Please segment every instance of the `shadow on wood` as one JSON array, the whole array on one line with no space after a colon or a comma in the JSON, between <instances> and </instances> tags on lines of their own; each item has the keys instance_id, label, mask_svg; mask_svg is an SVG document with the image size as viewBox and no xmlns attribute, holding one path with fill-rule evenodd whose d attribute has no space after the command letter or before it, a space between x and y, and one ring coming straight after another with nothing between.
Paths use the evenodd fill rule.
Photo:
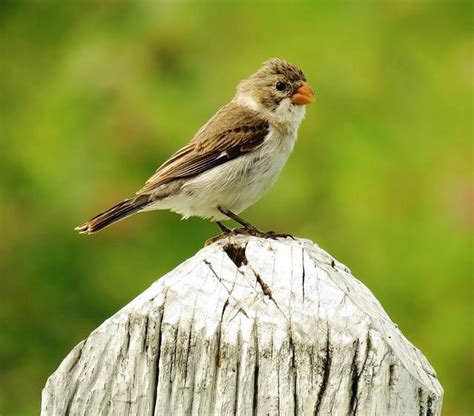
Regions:
<instances>
[{"instance_id":1,"label":"shadow on wood","mask_svg":"<svg viewBox=\"0 0 474 416\"><path fill-rule=\"evenodd\" d=\"M42 394L42 415L250 415L440 415L443 391L432 368L423 355L401 333L369 290L350 274L349 270L309 240L274 240L237 236L214 243L161 278L129 304L105 322L72 350L47 382Z\"/></svg>"}]
</instances>

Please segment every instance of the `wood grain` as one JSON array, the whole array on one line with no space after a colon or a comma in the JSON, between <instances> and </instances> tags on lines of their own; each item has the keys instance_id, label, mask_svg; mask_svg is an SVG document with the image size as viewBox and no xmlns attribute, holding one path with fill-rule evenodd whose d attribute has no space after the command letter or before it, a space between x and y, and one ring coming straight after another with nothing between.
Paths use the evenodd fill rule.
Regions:
<instances>
[{"instance_id":1,"label":"wood grain","mask_svg":"<svg viewBox=\"0 0 474 416\"><path fill-rule=\"evenodd\" d=\"M42 415L313 415L440 415L443 391L434 371L424 356L402 334L370 291L350 273L349 269L309 240L276 240L237 236L208 246L161 278L129 304L106 321L74 348L48 380L42 394Z\"/></svg>"}]
</instances>

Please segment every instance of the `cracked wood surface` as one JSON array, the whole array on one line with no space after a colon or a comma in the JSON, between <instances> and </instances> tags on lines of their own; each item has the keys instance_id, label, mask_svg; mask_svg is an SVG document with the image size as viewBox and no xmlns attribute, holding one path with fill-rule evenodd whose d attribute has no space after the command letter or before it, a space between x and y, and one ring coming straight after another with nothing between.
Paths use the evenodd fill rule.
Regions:
<instances>
[{"instance_id":1,"label":"cracked wood surface","mask_svg":"<svg viewBox=\"0 0 474 416\"><path fill-rule=\"evenodd\" d=\"M317 415L440 415L443 391L429 362L401 333L369 290L350 274L350 270L309 240L267 240L236 235L207 247L163 277L99 327L74 348L48 380L42 395L42 415Z\"/></svg>"}]
</instances>

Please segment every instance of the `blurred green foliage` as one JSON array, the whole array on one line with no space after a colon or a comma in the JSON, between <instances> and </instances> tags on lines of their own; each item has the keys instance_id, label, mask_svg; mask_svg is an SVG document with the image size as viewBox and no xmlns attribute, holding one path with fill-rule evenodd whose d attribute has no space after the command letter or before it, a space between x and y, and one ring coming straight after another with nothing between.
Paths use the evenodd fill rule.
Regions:
<instances>
[{"instance_id":1,"label":"blurred green foliage","mask_svg":"<svg viewBox=\"0 0 474 416\"><path fill-rule=\"evenodd\" d=\"M75 225L134 192L164 159L184 143L232 95L237 82L258 68L263 60L277 55L301 66L317 93L317 102L308 109L294 153L275 187L243 216L259 226L310 238L348 265L375 294L404 333L431 360L445 389L444 415L466 415L473 412L472 291L472 235L473 227L472 154L473 122L472 3L453 1L400 1L216 2L96 0L84 1L2 1L0 8L0 105L0 223L0 415L37 415L42 385L71 348L109 316L150 285L152 281L194 254L217 229L212 223L195 218L182 223L177 215L166 212L141 214L89 238L72 232Z\"/></svg>"}]
</instances>

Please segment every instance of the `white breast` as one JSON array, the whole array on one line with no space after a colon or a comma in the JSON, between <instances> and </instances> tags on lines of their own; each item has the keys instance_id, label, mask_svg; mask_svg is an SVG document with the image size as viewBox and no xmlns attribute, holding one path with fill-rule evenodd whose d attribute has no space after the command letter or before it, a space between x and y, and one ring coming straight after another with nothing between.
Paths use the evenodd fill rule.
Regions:
<instances>
[{"instance_id":1,"label":"white breast","mask_svg":"<svg viewBox=\"0 0 474 416\"><path fill-rule=\"evenodd\" d=\"M257 201L262 195L276 180L294 146L296 135L283 136L271 128L269 135L262 146L254 152L237 158L187 181L178 194L157 202L153 209L169 209L180 214L185 218L192 216L198 216L217 220L226 219L216 207L222 206L238 214Z\"/></svg>"},{"instance_id":2,"label":"white breast","mask_svg":"<svg viewBox=\"0 0 474 416\"><path fill-rule=\"evenodd\" d=\"M219 220L226 219L216 207L222 206L238 214L256 202L271 185L275 182L293 149L297 135L297 130L304 116L304 106L294 106L288 101L287 105L283 103L274 115L278 123L287 127L283 130L271 126L269 133L261 146L254 151L223 164L197 176L185 182L179 193L158 202L152 209L169 209L180 214L185 218L192 216L197 216Z\"/></svg>"}]
</instances>

